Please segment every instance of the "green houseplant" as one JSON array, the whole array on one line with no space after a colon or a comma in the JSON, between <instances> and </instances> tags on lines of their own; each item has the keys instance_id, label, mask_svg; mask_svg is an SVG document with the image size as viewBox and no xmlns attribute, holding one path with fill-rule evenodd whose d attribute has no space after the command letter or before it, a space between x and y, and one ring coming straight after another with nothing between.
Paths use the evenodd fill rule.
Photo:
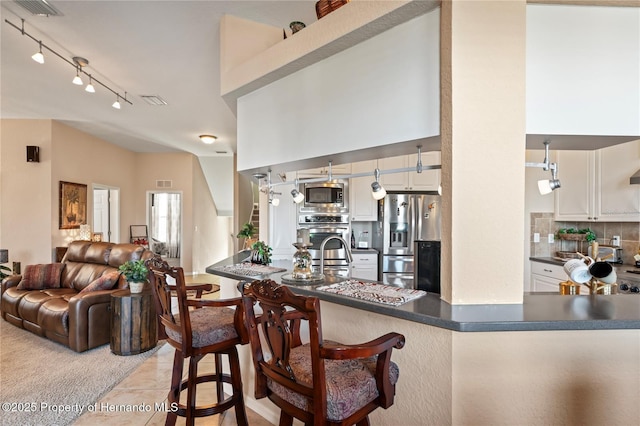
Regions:
<instances>
[{"instance_id":1,"label":"green houseplant","mask_svg":"<svg viewBox=\"0 0 640 426\"><path fill-rule=\"evenodd\" d=\"M132 293L140 293L144 287L144 285L148 280L148 270L143 260L137 260L135 261L128 261L121 265L118 269L125 277L129 284L130 289Z\"/></svg>"},{"instance_id":2,"label":"green houseplant","mask_svg":"<svg viewBox=\"0 0 640 426\"><path fill-rule=\"evenodd\" d=\"M240 231L237 235L237 238L244 238L245 240L244 245L244 249L251 247L255 241L254 237L256 230L255 226L250 222L246 222L242 227Z\"/></svg>"},{"instance_id":3,"label":"green houseplant","mask_svg":"<svg viewBox=\"0 0 640 426\"><path fill-rule=\"evenodd\" d=\"M250 247L252 248L251 261L252 263L268 265L271 263L271 256L272 248L262 241L257 241Z\"/></svg>"},{"instance_id":4,"label":"green houseplant","mask_svg":"<svg viewBox=\"0 0 640 426\"><path fill-rule=\"evenodd\" d=\"M596 234L589 228L580 229L574 228L560 228L557 232L556 236L561 239L572 240L585 240L589 242L596 240Z\"/></svg>"}]
</instances>

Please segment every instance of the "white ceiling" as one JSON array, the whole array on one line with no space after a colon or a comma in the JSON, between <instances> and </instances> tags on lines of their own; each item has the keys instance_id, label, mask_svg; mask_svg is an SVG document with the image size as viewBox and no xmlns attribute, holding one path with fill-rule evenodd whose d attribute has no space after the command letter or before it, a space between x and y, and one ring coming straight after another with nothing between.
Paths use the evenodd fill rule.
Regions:
<instances>
[{"instance_id":1,"label":"white ceiling","mask_svg":"<svg viewBox=\"0 0 640 426\"><path fill-rule=\"evenodd\" d=\"M222 15L227 14L286 29L291 21L302 21L308 25L317 20L315 12L315 0L293 1L189 1L183 0L161 1L47 1L61 12L61 16L43 17L32 15L12 0L1 0L0 65L0 117L5 118L52 118L136 152L186 151L198 156L232 155L236 150L236 118L220 96L219 69L219 26ZM88 59L90 63L84 70L120 93L126 93L133 106L123 102L120 111L110 107L117 96L97 85L95 94L86 93L83 86L72 85L71 80L76 75L73 67L44 49L45 62L42 66L30 58L38 49L38 44L4 21L21 26L21 19L25 19L24 30L68 59L78 56ZM167 102L167 106L152 106L141 100L140 95L158 95ZM197 136L204 133L219 136L214 145L204 145Z\"/></svg>"}]
</instances>

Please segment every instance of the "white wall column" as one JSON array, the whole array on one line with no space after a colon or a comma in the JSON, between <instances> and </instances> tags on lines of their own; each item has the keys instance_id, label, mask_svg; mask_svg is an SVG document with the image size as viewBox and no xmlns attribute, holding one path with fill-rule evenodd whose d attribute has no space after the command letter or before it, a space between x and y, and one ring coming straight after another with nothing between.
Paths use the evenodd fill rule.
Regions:
<instances>
[{"instance_id":1,"label":"white wall column","mask_svg":"<svg viewBox=\"0 0 640 426\"><path fill-rule=\"evenodd\" d=\"M443 208L442 298L452 304L496 304L523 303L523 238L525 155L525 93L526 1L446 0L442 2L441 27L441 116Z\"/></svg>"}]
</instances>

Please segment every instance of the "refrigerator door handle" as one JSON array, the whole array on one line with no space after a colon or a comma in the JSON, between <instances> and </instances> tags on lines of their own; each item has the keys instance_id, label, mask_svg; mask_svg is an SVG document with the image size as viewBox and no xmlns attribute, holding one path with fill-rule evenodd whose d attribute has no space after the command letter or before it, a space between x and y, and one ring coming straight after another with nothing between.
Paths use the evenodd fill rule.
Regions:
<instances>
[{"instance_id":1,"label":"refrigerator door handle","mask_svg":"<svg viewBox=\"0 0 640 426\"><path fill-rule=\"evenodd\" d=\"M416 238L416 208L415 197L411 196L409 199L409 204L407 213L407 217L408 235L407 247L409 255L414 253L413 245Z\"/></svg>"},{"instance_id":2,"label":"refrigerator door handle","mask_svg":"<svg viewBox=\"0 0 640 426\"><path fill-rule=\"evenodd\" d=\"M417 230L414 236L412 243L414 243L416 239L420 238L421 239L423 235L423 211L424 201L423 197L418 196L420 197L416 197L416 203L415 201L416 209L416 214L414 218Z\"/></svg>"}]
</instances>

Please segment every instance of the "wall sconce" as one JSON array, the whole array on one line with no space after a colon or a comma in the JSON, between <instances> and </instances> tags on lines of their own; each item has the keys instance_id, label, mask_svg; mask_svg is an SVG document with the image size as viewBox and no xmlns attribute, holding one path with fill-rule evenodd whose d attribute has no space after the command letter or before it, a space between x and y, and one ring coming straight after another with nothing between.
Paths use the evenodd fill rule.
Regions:
<instances>
[{"instance_id":1,"label":"wall sconce","mask_svg":"<svg viewBox=\"0 0 640 426\"><path fill-rule=\"evenodd\" d=\"M552 178L547 180L545 179L538 181L538 187L540 195L545 195L551 193L552 191L561 187L561 183L557 178L557 173L558 167L557 163L550 163L549 154L549 141L544 141L545 151L545 155L543 163L535 163L529 162L525 163L525 167L534 167L541 168L546 171L551 170Z\"/></svg>"}]
</instances>

